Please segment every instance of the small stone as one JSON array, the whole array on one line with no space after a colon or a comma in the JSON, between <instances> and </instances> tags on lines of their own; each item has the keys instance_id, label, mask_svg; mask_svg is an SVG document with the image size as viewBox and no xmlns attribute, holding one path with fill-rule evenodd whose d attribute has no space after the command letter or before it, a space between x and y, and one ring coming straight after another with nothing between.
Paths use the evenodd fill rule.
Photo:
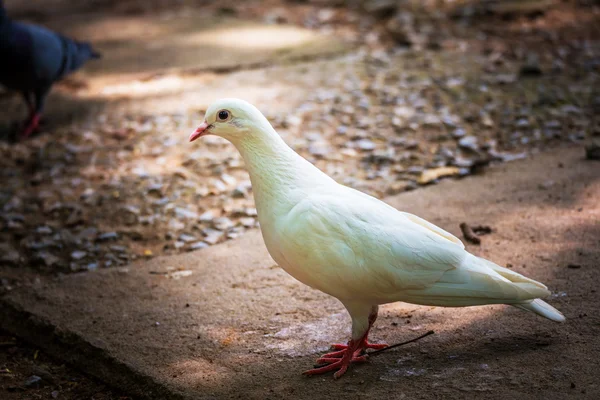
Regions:
<instances>
[{"instance_id":1,"label":"small stone","mask_svg":"<svg viewBox=\"0 0 600 400\"><path fill-rule=\"evenodd\" d=\"M221 231L224 231L234 226L234 224L229 218L225 217L221 217L213 220L213 227Z\"/></svg>"},{"instance_id":2,"label":"small stone","mask_svg":"<svg viewBox=\"0 0 600 400\"><path fill-rule=\"evenodd\" d=\"M98 266L98 264L96 263L90 263L86 265L86 269L89 271L93 271L97 270Z\"/></svg>"},{"instance_id":3,"label":"small stone","mask_svg":"<svg viewBox=\"0 0 600 400\"><path fill-rule=\"evenodd\" d=\"M331 150L327 142L323 141L317 141L319 142L314 142L310 144L308 148L308 152L312 155L318 157L325 157L329 152L330 154Z\"/></svg>"},{"instance_id":4,"label":"small stone","mask_svg":"<svg viewBox=\"0 0 600 400\"><path fill-rule=\"evenodd\" d=\"M348 127L344 125L341 125L337 127L336 132L337 135L346 135L348 132Z\"/></svg>"},{"instance_id":5,"label":"small stone","mask_svg":"<svg viewBox=\"0 0 600 400\"><path fill-rule=\"evenodd\" d=\"M201 222L209 222L213 220L214 218L214 216L212 212L211 211L207 211L205 212L199 216L198 220Z\"/></svg>"},{"instance_id":6,"label":"small stone","mask_svg":"<svg viewBox=\"0 0 600 400\"><path fill-rule=\"evenodd\" d=\"M152 201L151 204L157 206L164 206L168 204L170 200L169 199L168 197L163 197Z\"/></svg>"},{"instance_id":7,"label":"small stone","mask_svg":"<svg viewBox=\"0 0 600 400\"><path fill-rule=\"evenodd\" d=\"M43 235L48 235L52 234L52 229L49 227L44 225L42 226L38 226L36 229L36 233Z\"/></svg>"},{"instance_id":8,"label":"small stone","mask_svg":"<svg viewBox=\"0 0 600 400\"><path fill-rule=\"evenodd\" d=\"M526 118L519 118L515 123L515 127L520 128L528 128L530 125L530 123L528 119Z\"/></svg>"},{"instance_id":9,"label":"small stone","mask_svg":"<svg viewBox=\"0 0 600 400\"><path fill-rule=\"evenodd\" d=\"M179 270L181 271L176 271L169 274L169 277L175 280L176 280L193 275L193 271L191 270Z\"/></svg>"},{"instance_id":10,"label":"small stone","mask_svg":"<svg viewBox=\"0 0 600 400\"><path fill-rule=\"evenodd\" d=\"M230 185L234 185L237 182L235 178L233 176L226 174L222 174L221 176L221 180L226 184L232 186Z\"/></svg>"},{"instance_id":11,"label":"small stone","mask_svg":"<svg viewBox=\"0 0 600 400\"><path fill-rule=\"evenodd\" d=\"M475 165L475 161L474 160L461 157L456 157L452 162L452 164L460 168L470 168L474 166Z\"/></svg>"},{"instance_id":12,"label":"small stone","mask_svg":"<svg viewBox=\"0 0 600 400\"><path fill-rule=\"evenodd\" d=\"M245 227L249 228L255 226L256 222L256 221L254 218L250 217L243 217L245 218L240 218L240 223Z\"/></svg>"},{"instance_id":13,"label":"small stone","mask_svg":"<svg viewBox=\"0 0 600 400\"><path fill-rule=\"evenodd\" d=\"M36 375L32 375L24 381L24 386L27 387L38 387L40 386L42 382L42 378Z\"/></svg>"},{"instance_id":14,"label":"small stone","mask_svg":"<svg viewBox=\"0 0 600 400\"><path fill-rule=\"evenodd\" d=\"M54 399L58 398L59 394L59 391L55 390L51 392L51 397Z\"/></svg>"},{"instance_id":15,"label":"small stone","mask_svg":"<svg viewBox=\"0 0 600 400\"><path fill-rule=\"evenodd\" d=\"M363 161L374 164L379 165L389 164L393 162L395 158L395 150L392 148L385 148L387 149L377 150L363 158Z\"/></svg>"},{"instance_id":16,"label":"small stone","mask_svg":"<svg viewBox=\"0 0 600 400\"><path fill-rule=\"evenodd\" d=\"M225 234L221 231L213 229L204 229L203 232L205 235L204 241L209 244L213 245L219 242L224 235Z\"/></svg>"},{"instance_id":17,"label":"small stone","mask_svg":"<svg viewBox=\"0 0 600 400\"><path fill-rule=\"evenodd\" d=\"M210 246L206 243L202 241L197 242L193 243L187 248L192 251L202 249L208 247Z\"/></svg>"},{"instance_id":18,"label":"small stone","mask_svg":"<svg viewBox=\"0 0 600 400\"><path fill-rule=\"evenodd\" d=\"M174 211L177 218L184 219L198 219L199 215L195 212L181 207L176 207Z\"/></svg>"},{"instance_id":19,"label":"small stone","mask_svg":"<svg viewBox=\"0 0 600 400\"><path fill-rule=\"evenodd\" d=\"M175 219L171 219L168 224L168 228L173 231L179 231L184 229L185 228L185 224L184 223L180 221Z\"/></svg>"},{"instance_id":20,"label":"small stone","mask_svg":"<svg viewBox=\"0 0 600 400\"><path fill-rule=\"evenodd\" d=\"M452 136L457 139L459 139L465 136L466 135L466 131L464 129L460 128L456 128L452 133Z\"/></svg>"},{"instance_id":21,"label":"small stone","mask_svg":"<svg viewBox=\"0 0 600 400\"><path fill-rule=\"evenodd\" d=\"M477 137L473 136L466 136L464 137L463 137L459 140L458 145L463 148L469 149L475 151L479 149Z\"/></svg>"},{"instance_id":22,"label":"small stone","mask_svg":"<svg viewBox=\"0 0 600 400\"><path fill-rule=\"evenodd\" d=\"M111 240L117 240L119 236L116 232L112 231L113 232L106 232L101 234L97 237L97 241L102 242L108 241Z\"/></svg>"},{"instance_id":23,"label":"small stone","mask_svg":"<svg viewBox=\"0 0 600 400\"><path fill-rule=\"evenodd\" d=\"M113 245L109 246L110 249L111 250L118 253L123 253L127 252L127 248L125 246L117 245Z\"/></svg>"},{"instance_id":24,"label":"small stone","mask_svg":"<svg viewBox=\"0 0 600 400\"><path fill-rule=\"evenodd\" d=\"M226 191L227 190L227 186L220 180L213 180L212 183L210 190L210 193L217 195L222 193Z\"/></svg>"},{"instance_id":25,"label":"small stone","mask_svg":"<svg viewBox=\"0 0 600 400\"><path fill-rule=\"evenodd\" d=\"M356 142L356 146L361 150L366 151L371 151L375 149L376 148L376 144L372 141L368 139L361 139Z\"/></svg>"},{"instance_id":26,"label":"small stone","mask_svg":"<svg viewBox=\"0 0 600 400\"><path fill-rule=\"evenodd\" d=\"M88 253L85 251L75 250L77 251L73 251L70 255L73 260L80 260L87 256Z\"/></svg>"},{"instance_id":27,"label":"small stone","mask_svg":"<svg viewBox=\"0 0 600 400\"><path fill-rule=\"evenodd\" d=\"M181 234L178 239L183 242L187 243L195 241L196 239L194 236L186 234Z\"/></svg>"},{"instance_id":28,"label":"small stone","mask_svg":"<svg viewBox=\"0 0 600 400\"><path fill-rule=\"evenodd\" d=\"M436 127L440 126L442 121L441 120L437 115L431 114L426 114L423 118L423 126L430 127Z\"/></svg>"},{"instance_id":29,"label":"small stone","mask_svg":"<svg viewBox=\"0 0 600 400\"><path fill-rule=\"evenodd\" d=\"M494 123L489 114L485 113L482 115L481 116L481 123L486 127L493 127L494 125Z\"/></svg>"}]
</instances>

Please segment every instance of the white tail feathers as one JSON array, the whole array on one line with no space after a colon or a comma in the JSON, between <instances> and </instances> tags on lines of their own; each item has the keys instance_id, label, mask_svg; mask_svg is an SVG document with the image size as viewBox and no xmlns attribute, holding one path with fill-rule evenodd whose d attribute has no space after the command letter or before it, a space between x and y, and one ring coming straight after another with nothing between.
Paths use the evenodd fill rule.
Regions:
<instances>
[{"instance_id":1,"label":"white tail feathers","mask_svg":"<svg viewBox=\"0 0 600 400\"><path fill-rule=\"evenodd\" d=\"M563 314L559 311L547 303L540 299L535 299L530 302L517 304L511 304L514 306L521 309L532 312L556 322L564 322L565 318Z\"/></svg>"}]
</instances>

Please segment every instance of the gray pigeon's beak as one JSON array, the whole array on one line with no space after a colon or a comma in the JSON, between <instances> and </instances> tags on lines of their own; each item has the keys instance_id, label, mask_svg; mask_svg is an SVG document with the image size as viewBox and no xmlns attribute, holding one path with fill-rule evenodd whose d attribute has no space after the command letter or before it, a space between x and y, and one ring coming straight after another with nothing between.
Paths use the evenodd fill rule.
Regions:
<instances>
[{"instance_id":1,"label":"gray pigeon's beak","mask_svg":"<svg viewBox=\"0 0 600 400\"><path fill-rule=\"evenodd\" d=\"M206 131L210 128L210 125L205 121L191 134L189 138L189 142L192 142L207 133Z\"/></svg>"}]
</instances>

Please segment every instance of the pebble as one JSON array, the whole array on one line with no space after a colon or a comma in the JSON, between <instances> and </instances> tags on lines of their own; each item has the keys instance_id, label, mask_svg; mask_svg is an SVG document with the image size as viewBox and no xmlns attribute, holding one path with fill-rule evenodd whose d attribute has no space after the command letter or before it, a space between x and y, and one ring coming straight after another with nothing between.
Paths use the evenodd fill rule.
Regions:
<instances>
[{"instance_id":1,"label":"pebble","mask_svg":"<svg viewBox=\"0 0 600 400\"><path fill-rule=\"evenodd\" d=\"M44 225L36 228L36 233L43 235L47 235L52 234L53 231L52 230L49 226Z\"/></svg>"},{"instance_id":2,"label":"pebble","mask_svg":"<svg viewBox=\"0 0 600 400\"><path fill-rule=\"evenodd\" d=\"M71 259L76 260L80 260L86 257L88 253L85 251L75 250L77 251L73 251L70 255Z\"/></svg>"},{"instance_id":3,"label":"pebble","mask_svg":"<svg viewBox=\"0 0 600 400\"><path fill-rule=\"evenodd\" d=\"M212 212L210 211L206 211L199 216L198 220L201 222L209 222L213 220L214 218L214 216Z\"/></svg>"},{"instance_id":4,"label":"pebble","mask_svg":"<svg viewBox=\"0 0 600 400\"><path fill-rule=\"evenodd\" d=\"M207 228L202 231L205 236L204 241L205 242L212 245L217 243L223 238L224 234L222 231L208 228Z\"/></svg>"},{"instance_id":5,"label":"pebble","mask_svg":"<svg viewBox=\"0 0 600 400\"><path fill-rule=\"evenodd\" d=\"M112 231L113 232L106 232L99 235L96 240L100 242L103 242L111 240L116 240L120 237L119 236L116 232Z\"/></svg>"},{"instance_id":6,"label":"pebble","mask_svg":"<svg viewBox=\"0 0 600 400\"><path fill-rule=\"evenodd\" d=\"M178 240L185 243L187 243L192 242L196 240L198 240L194 236L186 234L180 234Z\"/></svg>"},{"instance_id":7,"label":"pebble","mask_svg":"<svg viewBox=\"0 0 600 400\"><path fill-rule=\"evenodd\" d=\"M227 230L231 228L236 225L228 218L226 217L219 217L221 218L217 218L212 221L213 225L214 228L223 231Z\"/></svg>"},{"instance_id":8,"label":"pebble","mask_svg":"<svg viewBox=\"0 0 600 400\"><path fill-rule=\"evenodd\" d=\"M200 241L198 242L193 243L187 248L190 250L197 250L205 248L210 246L206 242Z\"/></svg>"},{"instance_id":9,"label":"pebble","mask_svg":"<svg viewBox=\"0 0 600 400\"><path fill-rule=\"evenodd\" d=\"M29 376L24 382L24 386L27 387L38 387L40 386L42 382L42 378L40 376L34 375Z\"/></svg>"},{"instance_id":10,"label":"pebble","mask_svg":"<svg viewBox=\"0 0 600 400\"><path fill-rule=\"evenodd\" d=\"M478 145L478 141L477 137L473 136L466 136L461 138L458 142L458 144L460 147L476 151L479 147Z\"/></svg>"},{"instance_id":11,"label":"pebble","mask_svg":"<svg viewBox=\"0 0 600 400\"><path fill-rule=\"evenodd\" d=\"M371 151L375 149L376 148L376 144L372 141L368 139L362 139L355 142L355 143L357 147L361 150L366 151Z\"/></svg>"},{"instance_id":12,"label":"pebble","mask_svg":"<svg viewBox=\"0 0 600 400\"><path fill-rule=\"evenodd\" d=\"M239 219L240 222L244 227L249 228L255 226L256 222L256 221L254 218L250 217L244 217Z\"/></svg>"},{"instance_id":13,"label":"pebble","mask_svg":"<svg viewBox=\"0 0 600 400\"><path fill-rule=\"evenodd\" d=\"M180 219L198 219L199 215L195 212L181 207L175 207L174 212L175 210L175 216Z\"/></svg>"}]
</instances>

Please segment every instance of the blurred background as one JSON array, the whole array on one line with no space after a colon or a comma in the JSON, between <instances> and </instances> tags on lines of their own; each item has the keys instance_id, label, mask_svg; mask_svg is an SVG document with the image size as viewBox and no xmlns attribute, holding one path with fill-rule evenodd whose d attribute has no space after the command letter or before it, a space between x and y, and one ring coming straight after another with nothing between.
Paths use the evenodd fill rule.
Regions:
<instances>
[{"instance_id":1,"label":"blurred background","mask_svg":"<svg viewBox=\"0 0 600 400\"><path fill-rule=\"evenodd\" d=\"M92 44L104 57L93 60L55 85L49 95L41 125L29 139L15 142L14 135L28 112L20 94L0 88L0 264L3 268L0 294L25 283L19 280L20 268L34 269L41 274L65 274L127 265L133 260L196 250L235 238L257 225L249 179L237 150L215 136L188 145L187 139L212 101L224 97L243 97L263 111L283 138L297 151L339 181L380 198L437 182L482 172L489 163L507 162L568 143L580 143L589 158L599 158L600 113L600 2L593 0L428 0L283 0L253 1L149 0L4 0L8 16L13 20L36 24ZM79 385L105 398L117 398L115 394L90 383ZM27 363L33 350L24 346L13 351Z\"/></svg>"}]
</instances>

